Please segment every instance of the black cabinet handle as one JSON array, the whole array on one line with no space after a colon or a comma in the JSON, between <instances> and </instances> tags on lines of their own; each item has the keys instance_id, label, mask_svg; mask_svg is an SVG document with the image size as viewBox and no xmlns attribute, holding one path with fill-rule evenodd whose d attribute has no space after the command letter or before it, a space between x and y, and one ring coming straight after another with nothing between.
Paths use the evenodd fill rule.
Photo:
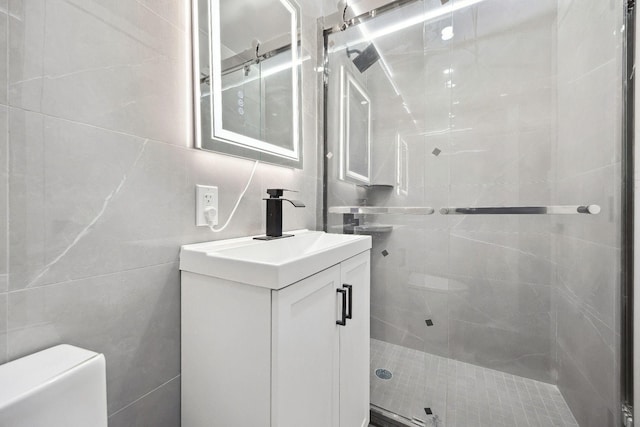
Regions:
<instances>
[{"instance_id":1,"label":"black cabinet handle","mask_svg":"<svg viewBox=\"0 0 640 427\"><path fill-rule=\"evenodd\" d=\"M348 284L344 284L343 287L347 289L348 293L348 311L346 317L348 319L352 319L353 299L353 286Z\"/></svg>"},{"instance_id":2,"label":"black cabinet handle","mask_svg":"<svg viewBox=\"0 0 640 427\"><path fill-rule=\"evenodd\" d=\"M347 307L347 291L343 289L337 289L336 291L341 294L342 294L342 307L341 320L336 321L336 324L343 326L347 325L346 324L347 315L346 311Z\"/></svg>"}]
</instances>

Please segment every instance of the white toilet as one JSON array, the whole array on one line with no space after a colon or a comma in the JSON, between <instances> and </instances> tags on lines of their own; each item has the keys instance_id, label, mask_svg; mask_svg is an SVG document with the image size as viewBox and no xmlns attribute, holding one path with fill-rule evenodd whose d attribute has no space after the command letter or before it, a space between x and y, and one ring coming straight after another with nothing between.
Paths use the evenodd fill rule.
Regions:
<instances>
[{"instance_id":1,"label":"white toilet","mask_svg":"<svg viewBox=\"0 0 640 427\"><path fill-rule=\"evenodd\" d=\"M0 427L107 427L106 373L104 355L69 345L59 345L0 366Z\"/></svg>"}]
</instances>

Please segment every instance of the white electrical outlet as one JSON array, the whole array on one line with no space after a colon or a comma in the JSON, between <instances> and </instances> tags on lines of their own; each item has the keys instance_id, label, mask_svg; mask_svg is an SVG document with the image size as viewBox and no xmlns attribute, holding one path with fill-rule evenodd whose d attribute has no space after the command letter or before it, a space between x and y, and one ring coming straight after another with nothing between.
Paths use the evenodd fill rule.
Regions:
<instances>
[{"instance_id":1,"label":"white electrical outlet","mask_svg":"<svg viewBox=\"0 0 640 427\"><path fill-rule=\"evenodd\" d=\"M201 185L196 185L196 226L214 226L218 224L218 187Z\"/></svg>"}]
</instances>

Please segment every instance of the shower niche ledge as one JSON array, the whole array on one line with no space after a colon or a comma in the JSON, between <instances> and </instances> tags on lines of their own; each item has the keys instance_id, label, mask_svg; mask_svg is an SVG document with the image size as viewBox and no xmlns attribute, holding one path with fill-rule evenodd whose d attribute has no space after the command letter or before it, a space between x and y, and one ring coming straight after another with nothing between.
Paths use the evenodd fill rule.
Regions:
<instances>
[{"instance_id":1,"label":"shower niche ledge","mask_svg":"<svg viewBox=\"0 0 640 427\"><path fill-rule=\"evenodd\" d=\"M331 230L340 231L345 234L370 235L380 235L389 233L393 231L395 227L394 225L379 223L367 222L367 216L392 215L432 215L436 211L430 207L395 207L373 206L335 206L328 209L328 213L342 215L342 224L338 226L332 226Z\"/></svg>"},{"instance_id":2,"label":"shower niche ledge","mask_svg":"<svg viewBox=\"0 0 640 427\"><path fill-rule=\"evenodd\" d=\"M389 224L369 223L354 225L348 225L341 227L336 227L336 230L341 230L347 234L351 234L372 235L389 233L393 231L394 226Z\"/></svg>"},{"instance_id":3,"label":"shower niche ledge","mask_svg":"<svg viewBox=\"0 0 640 427\"><path fill-rule=\"evenodd\" d=\"M346 235L301 230L292 232L293 237L281 240L259 241L250 237L182 246L180 258L182 322L182 427L229 426L278 427L318 427L367 426L369 422L369 347L370 259L371 237Z\"/></svg>"}]
</instances>

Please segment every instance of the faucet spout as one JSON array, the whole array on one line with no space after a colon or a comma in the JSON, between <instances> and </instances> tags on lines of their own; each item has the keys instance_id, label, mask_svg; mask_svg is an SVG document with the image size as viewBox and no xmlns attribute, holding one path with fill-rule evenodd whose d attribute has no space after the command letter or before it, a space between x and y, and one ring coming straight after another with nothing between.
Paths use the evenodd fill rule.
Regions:
<instances>
[{"instance_id":1,"label":"faucet spout","mask_svg":"<svg viewBox=\"0 0 640 427\"><path fill-rule=\"evenodd\" d=\"M304 203L303 202L298 200L282 199L282 200L290 202L294 207L298 208L302 208L306 207ZM267 198L266 200L268 200Z\"/></svg>"}]
</instances>

